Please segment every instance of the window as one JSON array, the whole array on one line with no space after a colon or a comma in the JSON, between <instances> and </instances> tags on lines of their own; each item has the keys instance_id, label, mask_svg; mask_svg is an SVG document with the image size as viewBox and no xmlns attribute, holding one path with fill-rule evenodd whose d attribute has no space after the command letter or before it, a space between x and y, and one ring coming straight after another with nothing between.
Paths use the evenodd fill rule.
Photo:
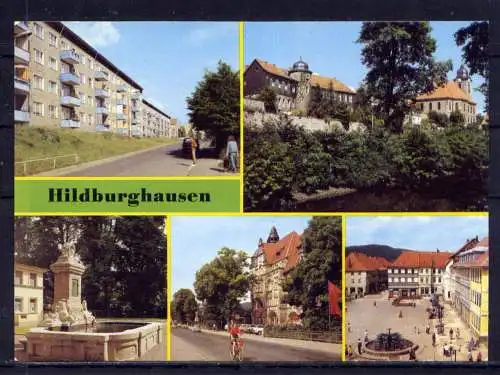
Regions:
<instances>
[{"instance_id":1,"label":"window","mask_svg":"<svg viewBox=\"0 0 500 375\"><path fill-rule=\"evenodd\" d=\"M49 45L53 47L57 47L57 35L53 34L54 33L49 32Z\"/></svg>"},{"instance_id":2,"label":"window","mask_svg":"<svg viewBox=\"0 0 500 375\"><path fill-rule=\"evenodd\" d=\"M35 298L30 298L30 304L29 302L30 309L29 307L29 312L33 314L37 313L37 299Z\"/></svg>"},{"instance_id":3,"label":"window","mask_svg":"<svg viewBox=\"0 0 500 375\"><path fill-rule=\"evenodd\" d=\"M86 82L86 78L84 74L82 73L80 73L80 79L82 84L85 84Z\"/></svg>"},{"instance_id":4,"label":"window","mask_svg":"<svg viewBox=\"0 0 500 375\"><path fill-rule=\"evenodd\" d=\"M43 90L44 88L44 80L42 76L34 75L33 80L34 78L34 88L36 89Z\"/></svg>"},{"instance_id":5,"label":"window","mask_svg":"<svg viewBox=\"0 0 500 375\"><path fill-rule=\"evenodd\" d=\"M16 297L15 300L15 311L16 313L20 313L23 312L22 303L22 298L18 297Z\"/></svg>"},{"instance_id":6,"label":"window","mask_svg":"<svg viewBox=\"0 0 500 375\"><path fill-rule=\"evenodd\" d=\"M94 88L94 82L92 78L90 76L88 80L89 86L89 87Z\"/></svg>"},{"instance_id":7,"label":"window","mask_svg":"<svg viewBox=\"0 0 500 375\"><path fill-rule=\"evenodd\" d=\"M50 105L49 103L48 108L48 117L53 119L57 119L58 117L58 107L54 105Z\"/></svg>"},{"instance_id":8,"label":"window","mask_svg":"<svg viewBox=\"0 0 500 375\"><path fill-rule=\"evenodd\" d=\"M43 104L39 102L33 102L33 108L32 113L36 116L43 116Z\"/></svg>"},{"instance_id":9,"label":"window","mask_svg":"<svg viewBox=\"0 0 500 375\"><path fill-rule=\"evenodd\" d=\"M29 285L32 287L36 287L37 285L37 274L35 273L30 273L29 278Z\"/></svg>"},{"instance_id":10,"label":"window","mask_svg":"<svg viewBox=\"0 0 500 375\"><path fill-rule=\"evenodd\" d=\"M49 81L48 84L48 91L51 93L57 94L58 91L57 82L53 81Z\"/></svg>"},{"instance_id":11,"label":"window","mask_svg":"<svg viewBox=\"0 0 500 375\"><path fill-rule=\"evenodd\" d=\"M94 70L94 65L93 60L90 60L90 69L93 70Z\"/></svg>"},{"instance_id":12,"label":"window","mask_svg":"<svg viewBox=\"0 0 500 375\"><path fill-rule=\"evenodd\" d=\"M438 109L437 107L438 111L441 110L441 104L439 101L437 104Z\"/></svg>"},{"instance_id":13,"label":"window","mask_svg":"<svg viewBox=\"0 0 500 375\"><path fill-rule=\"evenodd\" d=\"M86 65L87 57L86 56L82 56L81 60L82 64L82 65Z\"/></svg>"},{"instance_id":14,"label":"window","mask_svg":"<svg viewBox=\"0 0 500 375\"><path fill-rule=\"evenodd\" d=\"M55 57L49 56L49 67L54 70L57 71L58 69L57 59L53 58Z\"/></svg>"},{"instance_id":15,"label":"window","mask_svg":"<svg viewBox=\"0 0 500 375\"><path fill-rule=\"evenodd\" d=\"M432 111L433 108L432 103L431 101L429 104L429 111Z\"/></svg>"},{"instance_id":16,"label":"window","mask_svg":"<svg viewBox=\"0 0 500 375\"><path fill-rule=\"evenodd\" d=\"M15 271L15 285L23 285L23 281L22 279L23 275L22 271Z\"/></svg>"},{"instance_id":17,"label":"window","mask_svg":"<svg viewBox=\"0 0 500 375\"><path fill-rule=\"evenodd\" d=\"M35 62L38 63L42 65L44 65L44 53L41 51L37 49L34 49L35 55Z\"/></svg>"},{"instance_id":18,"label":"window","mask_svg":"<svg viewBox=\"0 0 500 375\"><path fill-rule=\"evenodd\" d=\"M93 97L89 95L87 98L88 100L88 104L91 106L93 106Z\"/></svg>"},{"instance_id":19,"label":"window","mask_svg":"<svg viewBox=\"0 0 500 375\"><path fill-rule=\"evenodd\" d=\"M36 23L34 25L34 33L36 37L43 40L44 38L44 29L40 24Z\"/></svg>"},{"instance_id":20,"label":"window","mask_svg":"<svg viewBox=\"0 0 500 375\"><path fill-rule=\"evenodd\" d=\"M86 104L85 103L86 98L85 93L81 92L79 94L80 99L82 104Z\"/></svg>"},{"instance_id":21,"label":"window","mask_svg":"<svg viewBox=\"0 0 500 375\"><path fill-rule=\"evenodd\" d=\"M67 48L67 42L65 40L61 39L60 46L61 44L61 49L64 50L68 49Z\"/></svg>"}]
</instances>

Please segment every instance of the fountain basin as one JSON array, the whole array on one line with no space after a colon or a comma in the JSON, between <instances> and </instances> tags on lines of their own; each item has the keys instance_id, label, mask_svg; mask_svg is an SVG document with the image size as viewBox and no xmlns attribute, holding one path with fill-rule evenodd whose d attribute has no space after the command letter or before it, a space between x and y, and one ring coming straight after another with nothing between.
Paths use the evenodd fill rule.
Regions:
<instances>
[{"instance_id":1,"label":"fountain basin","mask_svg":"<svg viewBox=\"0 0 500 375\"><path fill-rule=\"evenodd\" d=\"M63 331L58 327L40 327L31 329L26 335L27 339L27 361L134 361L139 359L155 347L165 341L165 327L163 323L152 322L99 320L95 327L77 326L69 327L68 331Z\"/></svg>"},{"instance_id":2,"label":"fountain basin","mask_svg":"<svg viewBox=\"0 0 500 375\"><path fill-rule=\"evenodd\" d=\"M415 351L419 348L418 344L415 344L409 340L404 339L403 342L404 343L403 347L393 350L381 350L375 349L376 343L377 345L377 340L373 340L366 343L364 350L367 354L374 356L383 357L389 357L398 356L402 355L409 354L412 349Z\"/></svg>"}]
</instances>

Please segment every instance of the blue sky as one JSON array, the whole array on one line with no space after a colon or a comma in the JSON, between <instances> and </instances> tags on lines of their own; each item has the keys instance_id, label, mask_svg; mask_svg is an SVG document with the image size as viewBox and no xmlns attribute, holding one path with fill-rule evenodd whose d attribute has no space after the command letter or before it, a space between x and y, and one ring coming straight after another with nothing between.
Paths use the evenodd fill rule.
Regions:
<instances>
[{"instance_id":1,"label":"blue sky","mask_svg":"<svg viewBox=\"0 0 500 375\"><path fill-rule=\"evenodd\" d=\"M144 88L145 97L170 115L179 119L183 124L188 122L185 98L191 94L206 69L212 70L216 67L218 60L222 60L237 70L239 65L238 44L238 22L65 22L69 27Z\"/></svg>"},{"instance_id":2,"label":"blue sky","mask_svg":"<svg viewBox=\"0 0 500 375\"><path fill-rule=\"evenodd\" d=\"M362 45L355 43L359 35L361 22L275 22L271 23L259 22L250 22L245 24L245 64L249 63L255 58L259 58L275 64L283 68L288 68L301 57L307 63L312 71L325 76L334 77L351 87L358 88L367 71L360 61ZM452 59L454 71L449 73L449 79L454 78L457 70L462 62L461 57L461 48L456 46L452 35L459 29L471 22L431 22L432 34L437 41L437 50L435 56L438 60ZM478 106L476 112L480 113L484 111L484 99L482 95L474 91L472 95ZM473 88L480 86L484 80L478 76L472 76Z\"/></svg>"},{"instance_id":3,"label":"blue sky","mask_svg":"<svg viewBox=\"0 0 500 375\"><path fill-rule=\"evenodd\" d=\"M473 238L477 235L480 239L488 235L488 216L368 216L364 217L347 217L347 246L374 244L388 245L393 247L427 251L434 251L438 248L443 251L455 251L463 245L467 239Z\"/></svg>"},{"instance_id":4,"label":"blue sky","mask_svg":"<svg viewBox=\"0 0 500 375\"><path fill-rule=\"evenodd\" d=\"M252 256L257 248L259 238L266 240L272 225L276 226L278 234L282 237L294 230L300 234L307 227L310 217L303 216L289 217L265 217L251 216L213 217L172 217L172 292L175 293L178 289L185 288L193 289L196 271L215 257L219 249L226 247L244 251Z\"/></svg>"}]
</instances>

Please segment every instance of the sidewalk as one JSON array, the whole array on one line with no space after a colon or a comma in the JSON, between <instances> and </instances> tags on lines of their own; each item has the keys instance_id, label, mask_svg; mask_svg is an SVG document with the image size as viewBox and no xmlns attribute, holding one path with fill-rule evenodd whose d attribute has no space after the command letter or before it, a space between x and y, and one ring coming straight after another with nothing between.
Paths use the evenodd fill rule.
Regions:
<instances>
[{"instance_id":1,"label":"sidewalk","mask_svg":"<svg viewBox=\"0 0 500 375\"><path fill-rule=\"evenodd\" d=\"M270 343L295 348L305 349L323 352L328 354L335 353L342 353L342 344L334 344L321 342L301 340L280 338L265 337L246 333L242 335L242 339L249 341ZM217 331L201 329L203 333L224 336L228 337L228 333L224 331Z\"/></svg>"}]
</instances>

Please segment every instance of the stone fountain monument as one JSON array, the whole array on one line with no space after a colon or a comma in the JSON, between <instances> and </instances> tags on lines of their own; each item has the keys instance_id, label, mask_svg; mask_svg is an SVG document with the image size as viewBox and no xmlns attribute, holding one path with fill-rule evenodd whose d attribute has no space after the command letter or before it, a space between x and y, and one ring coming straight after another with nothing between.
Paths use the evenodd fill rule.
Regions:
<instances>
[{"instance_id":1,"label":"stone fountain monument","mask_svg":"<svg viewBox=\"0 0 500 375\"><path fill-rule=\"evenodd\" d=\"M56 262L49 267L54 274L54 301L52 311L46 313L43 320L39 325L42 327L60 327L64 329L66 327L82 325L95 325L96 320L94 316L87 308L86 300L82 300L81 293L81 278L86 268L76 251L75 242L71 242L59 246L61 253Z\"/></svg>"}]
</instances>

